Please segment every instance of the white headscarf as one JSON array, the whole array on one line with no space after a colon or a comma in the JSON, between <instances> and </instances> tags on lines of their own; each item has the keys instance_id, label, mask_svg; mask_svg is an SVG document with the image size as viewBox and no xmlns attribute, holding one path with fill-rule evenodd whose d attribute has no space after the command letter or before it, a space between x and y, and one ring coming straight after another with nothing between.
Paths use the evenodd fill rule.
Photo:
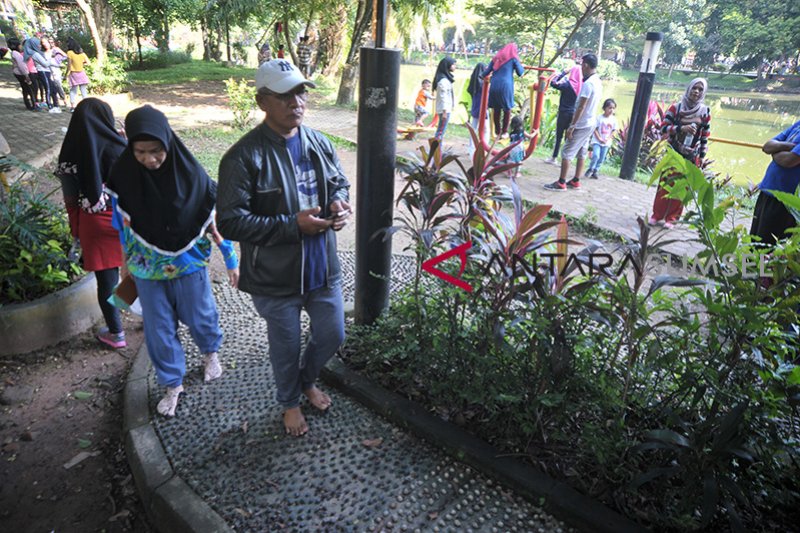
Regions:
<instances>
[{"instance_id":1,"label":"white headscarf","mask_svg":"<svg viewBox=\"0 0 800 533\"><path fill-rule=\"evenodd\" d=\"M681 100L680 105L679 118L682 122L697 119L707 114L708 108L704 103L704 99L707 92L708 86L707 80L703 78L695 78L689 84ZM693 105L689 97L690 92L697 83L701 83L703 87L702 93L697 101Z\"/></svg>"}]
</instances>

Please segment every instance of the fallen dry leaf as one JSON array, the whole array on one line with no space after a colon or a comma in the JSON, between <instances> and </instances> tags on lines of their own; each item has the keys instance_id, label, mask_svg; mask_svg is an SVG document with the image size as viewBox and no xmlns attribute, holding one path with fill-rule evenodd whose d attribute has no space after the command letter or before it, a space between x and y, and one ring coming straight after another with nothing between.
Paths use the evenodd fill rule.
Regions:
<instances>
[{"instance_id":1,"label":"fallen dry leaf","mask_svg":"<svg viewBox=\"0 0 800 533\"><path fill-rule=\"evenodd\" d=\"M130 515L130 511L126 509L124 509L112 516L107 520L110 522L114 522L119 519L128 517Z\"/></svg>"},{"instance_id":2,"label":"fallen dry leaf","mask_svg":"<svg viewBox=\"0 0 800 533\"><path fill-rule=\"evenodd\" d=\"M236 508L233 510L245 518L249 518L251 515L252 514L240 508Z\"/></svg>"},{"instance_id":3,"label":"fallen dry leaf","mask_svg":"<svg viewBox=\"0 0 800 533\"><path fill-rule=\"evenodd\" d=\"M84 451L77 454L69 461L62 466L66 469L70 469L86 459L92 457L100 455L101 451L88 452Z\"/></svg>"},{"instance_id":4,"label":"fallen dry leaf","mask_svg":"<svg viewBox=\"0 0 800 533\"><path fill-rule=\"evenodd\" d=\"M248 421L246 420L242 423L241 428L242 431L245 435L248 431Z\"/></svg>"},{"instance_id":5,"label":"fallen dry leaf","mask_svg":"<svg viewBox=\"0 0 800 533\"><path fill-rule=\"evenodd\" d=\"M362 441L362 445L369 448L375 448L379 447L382 443L383 442L383 438L378 437L380 438L371 439L367 439Z\"/></svg>"}]
</instances>

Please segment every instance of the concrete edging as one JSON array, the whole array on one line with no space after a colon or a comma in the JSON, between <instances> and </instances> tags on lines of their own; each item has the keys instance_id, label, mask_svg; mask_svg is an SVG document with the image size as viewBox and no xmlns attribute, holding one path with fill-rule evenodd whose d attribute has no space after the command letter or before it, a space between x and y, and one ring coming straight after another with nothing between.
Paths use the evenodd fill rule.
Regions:
<instances>
[{"instance_id":1,"label":"concrete edging","mask_svg":"<svg viewBox=\"0 0 800 533\"><path fill-rule=\"evenodd\" d=\"M148 380L149 358L146 345L142 345L133 362L124 391L123 426L126 453L136 486L151 525L157 530L164 533L200 532L205 533L228 533L233 531L223 519L175 473L158 436L150 420L148 401Z\"/></svg>"},{"instance_id":2,"label":"concrete edging","mask_svg":"<svg viewBox=\"0 0 800 533\"><path fill-rule=\"evenodd\" d=\"M346 367L338 358L333 358L322 371L323 380L354 398L374 411L441 448L459 460L496 479L534 502L538 503L549 512L573 526L586 531L616 533L648 531L644 527L577 491L565 483L553 479L534 468L502 454L497 449L462 429L431 414L422 406L385 389Z\"/></svg>"},{"instance_id":3,"label":"concrete edging","mask_svg":"<svg viewBox=\"0 0 800 533\"><path fill-rule=\"evenodd\" d=\"M12 304L0 307L0 337L3 341L0 345L0 355L25 354L69 339L91 327L101 318L102 314L97 302L96 281L94 274L89 273L80 280L56 292L30 302Z\"/></svg>"}]
</instances>

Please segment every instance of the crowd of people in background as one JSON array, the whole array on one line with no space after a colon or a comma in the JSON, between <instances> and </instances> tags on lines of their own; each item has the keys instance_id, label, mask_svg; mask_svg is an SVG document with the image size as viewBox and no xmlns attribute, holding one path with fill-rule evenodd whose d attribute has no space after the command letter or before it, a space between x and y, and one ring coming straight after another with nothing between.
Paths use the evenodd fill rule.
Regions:
<instances>
[{"instance_id":1,"label":"crowd of people in background","mask_svg":"<svg viewBox=\"0 0 800 533\"><path fill-rule=\"evenodd\" d=\"M81 99L87 98L89 81L85 68L89 63L88 56L84 53L80 44L73 38L68 38L65 51L60 48L54 38L42 34L22 40L13 37L8 40L8 45L11 52L12 68L13 74L20 84L24 104L28 110L62 113L62 106L67 106L67 99L63 85L64 67L69 88L69 111L73 112L79 100L77 95L80 90Z\"/></svg>"}]
</instances>

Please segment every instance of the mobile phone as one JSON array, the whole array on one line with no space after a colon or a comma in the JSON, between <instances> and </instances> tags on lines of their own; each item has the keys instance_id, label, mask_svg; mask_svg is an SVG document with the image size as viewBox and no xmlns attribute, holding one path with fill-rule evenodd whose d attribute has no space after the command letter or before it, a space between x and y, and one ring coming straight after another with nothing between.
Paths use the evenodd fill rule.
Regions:
<instances>
[{"instance_id":1,"label":"mobile phone","mask_svg":"<svg viewBox=\"0 0 800 533\"><path fill-rule=\"evenodd\" d=\"M335 213L334 213L327 217L328 220L335 220L335 219L344 217L350 214L350 210L348 209L349 210L345 210Z\"/></svg>"}]
</instances>

